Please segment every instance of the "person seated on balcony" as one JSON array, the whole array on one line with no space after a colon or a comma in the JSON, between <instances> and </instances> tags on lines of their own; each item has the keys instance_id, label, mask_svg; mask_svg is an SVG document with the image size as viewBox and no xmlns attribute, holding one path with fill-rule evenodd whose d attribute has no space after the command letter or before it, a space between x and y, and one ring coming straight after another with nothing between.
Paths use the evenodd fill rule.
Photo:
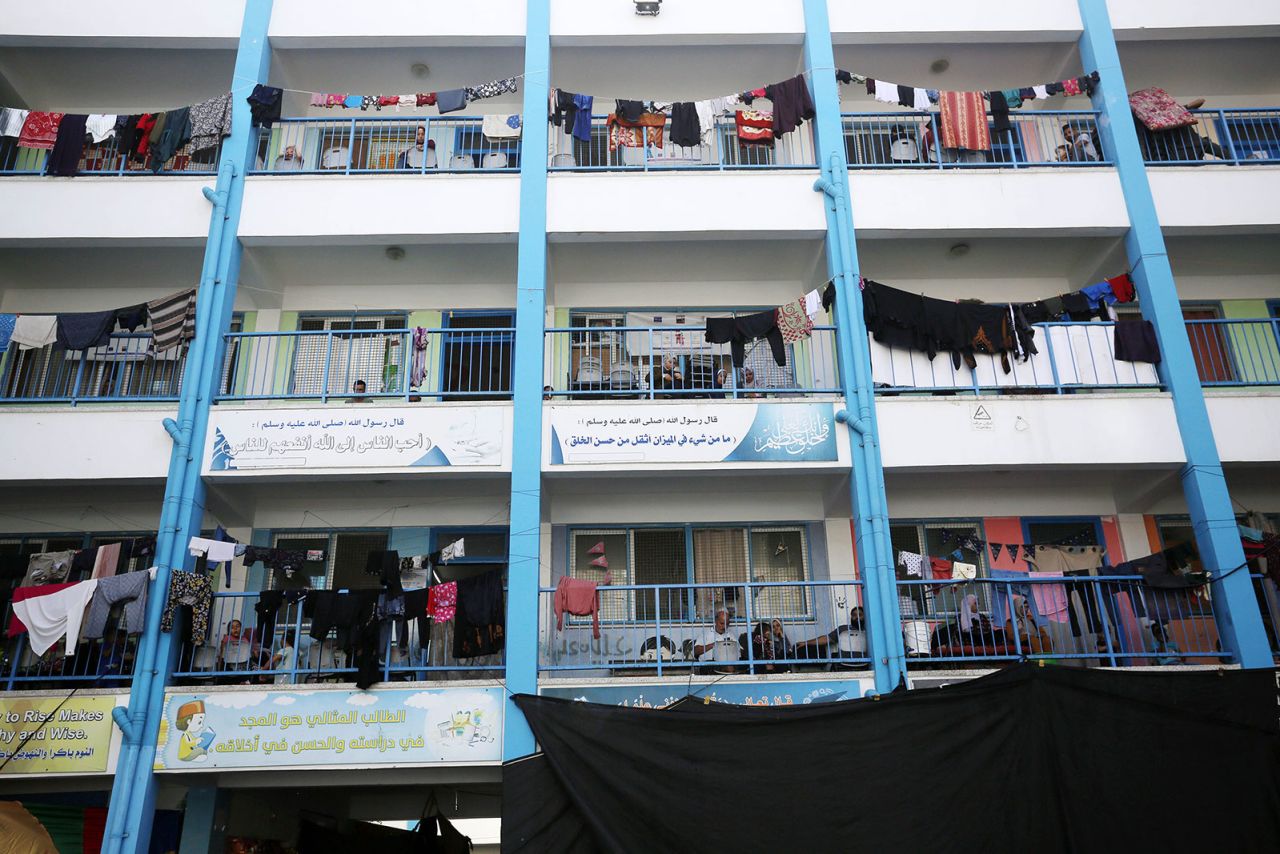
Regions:
<instances>
[{"instance_id":1,"label":"person seated on balcony","mask_svg":"<svg viewBox=\"0 0 1280 854\"><path fill-rule=\"evenodd\" d=\"M794 643L794 657L799 658L820 659L829 657L833 659L866 656L866 644L864 610L862 606L856 606L850 610L848 624L837 627L827 634Z\"/></svg>"},{"instance_id":2,"label":"person seated on balcony","mask_svg":"<svg viewBox=\"0 0 1280 854\"><path fill-rule=\"evenodd\" d=\"M1062 133L1068 147L1066 160L1070 162L1098 162L1100 158L1091 135L1087 132L1076 129L1071 123L1067 123L1062 126Z\"/></svg>"},{"instance_id":3,"label":"person seated on balcony","mask_svg":"<svg viewBox=\"0 0 1280 854\"><path fill-rule=\"evenodd\" d=\"M434 153L436 146L435 140L426 140L426 126L417 126L415 144L401 151L397 158L395 168L399 170L415 169L420 171L426 162L426 168L434 168L436 164L434 157L428 156L427 151Z\"/></svg>"},{"instance_id":4,"label":"person seated on balcony","mask_svg":"<svg viewBox=\"0 0 1280 854\"><path fill-rule=\"evenodd\" d=\"M274 684L291 684L292 674L287 672L295 666L296 656L293 631L286 631L279 648L271 658L267 669L279 671L287 671L274 676Z\"/></svg>"},{"instance_id":5,"label":"person seated on balcony","mask_svg":"<svg viewBox=\"0 0 1280 854\"><path fill-rule=\"evenodd\" d=\"M218 671L247 671L255 668L254 643L250 633L244 631L240 620L233 619L228 623L226 632L219 642Z\"/></svg>"},{"instance_id":6,"label":"person seated on balcony","mask_svg":"<svg viewBox=\"0 0 1280 854\"><path fill-rule=\"evenodd\" d=\"M713 673L733 673L737 669L726 662L736 662L740 660L741 652L739 640L729 630L729 616L726 610L720 609L715 612L714 626L706 629L693 648L694 659L716 663L711 669Z\"/></svg>"},{"instance_id":7,"label":"person seated on balcony","mask_svg":"<svg viewBox=\"0 0 1280 854\"><path fill-rule=\"evenodd\" d=\"M796 646L787 638L781 620L775 619L768 622L760 621L751 635L752 654L756 662L756 672L773 673L789 672L791 668L790 664L772 662L787 661L797 657Z\"/></svg>"},{"instance_id":8,"label":"person seated on balcony","mask_svg":"<svg viewBox=\"0 0 1280 854\"><path fill-rule=\"evenodd\" d=\"M1154 642L1150 651L1155 654L1155 664L1163 666L1183 664L1180 648L1168 638L1165 624L1160 622L1153 622L1149 628Z\"/></svg>"},{"instance_id":9,"label":"person seated on balcony","mask_svg":"<svg viewBox=\"0 0 1280 854\"><path fill-rule=\"evenodd\" d=\"M278 172L289 171L301 171L305 169L304 159L299 153L295 145L287 145L284 150L276 159L274 167L274 171Z\"/></svg>"},{"instance_id":10,"label":"person seated on balcony","mask_svg":"<svg viewBox=\"0 0 1280 854\"><path fill-rule=\"evenodd\" d=\"M367 386L365 380L355 380L352 387L353 397L348 398L347 402L352 403L357 403L368 402L369 398L365 397Z\"/></svg>"},{"instance_id":11,"label":"person seated on balcony","mask_svg":"<svg viewBox=\"0 0 1280 854\"><path fill-rule=\"evenodd\" d=\"M1023 655L1032 654L1044 654L1052 652L1052 642L1046 629L1037 625L1032 614L1027 599L1022 596L1013 596L1014 618L1006 622L1005 631L1010 638L1016 630L1020 642Z\"/></svg>"}]
</instances>

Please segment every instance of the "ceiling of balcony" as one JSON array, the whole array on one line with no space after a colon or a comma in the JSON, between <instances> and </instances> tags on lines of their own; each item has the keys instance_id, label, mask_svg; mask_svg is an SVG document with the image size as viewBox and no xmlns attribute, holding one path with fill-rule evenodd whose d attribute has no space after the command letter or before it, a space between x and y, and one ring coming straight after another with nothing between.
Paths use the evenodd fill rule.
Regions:
<instances>
[{"instance_id":1,"label":"ceiling of balcony","mask_svg":"<svg viewBox=\"0 0 1280 854\"><path fill-rule=\"evenodd\" d=\"M1070 43L989 44L945 43L925 45L875 45L837 46L834 53L837 66L856 73L901 84L931 88L959 90L1002 88L1037 84L1080 74L1080 62L1075 45ZM932 73L931 64L943 59L950 65L943 73ZM854 90L846 86L841 88L846 94Z\"/></svg>"},{"instance_id":2,"label":"ceiling of balcony","mask_svg":"<svg viewBox=\"0 0 1280 854\"><path fill-rule=\"evenodd\" d=\"M626 98L664 100L694 100L716 97L790 78L803 70L802 51L797 45L716 46L676 47L556 47L552 55L552 85L604 99ZM598 103L595 109L597 113L609 112Z\"/></svg>"},{"instance_id":3,"label":"ceiling of balcony","mask_svg":"<svg viewBox=\"0 0 1280 854\"><path fill-rule=\"evenodd\" d=\"M1256 38L1250 39L1122 42L1119 48L1129 90L1158 85L1180 98L1207 97L1206 109L1218 106L1275 106L1280 104L1280 38Z\"/></svg>"}]
</instances>

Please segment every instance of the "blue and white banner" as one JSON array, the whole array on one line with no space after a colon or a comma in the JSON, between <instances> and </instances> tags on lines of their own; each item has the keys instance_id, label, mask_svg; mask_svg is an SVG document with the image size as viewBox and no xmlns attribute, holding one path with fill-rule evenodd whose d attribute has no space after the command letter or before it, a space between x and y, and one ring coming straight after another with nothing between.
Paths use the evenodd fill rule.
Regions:
<instances>
[{"instance_id":1,"label":"blue and white banner","mask_svg":"<svg viewBox=\"0 0 1280 854\"><path fill-rule=\"evenodd\" d=\"M210 416L209 437L211 452L207 473L235 471L297 469L509 466L509 406L458 406L244 410L216 406Z\"/></svg>"},{"instance_id":2,"label":"blue and white banner","mask_svg":"<svg viewBox=\"0 0 1280 854\"><path fill-rule=\"evenodd\" d=\"M722 403L710 404L638 404L549 407L551 465L744 462L789 463L837 462L838 456L834 410L832 403Z\"/></svg>"},{"instance_id":3,"label":"blue and white banner","mask_svg":"<svg viewBox=\"0 0 1280 854\"><path fill-rule=\"evenodd\" d=\"M853 678L804 681L720 682L710 685L661 683L653 684L565 687L544 687L539 690L540 695L580 701L643 708L662 708L687 696L735 705L782 706L842 701L860 698L875 685L871 678Z\"/></svg>"},{"instance_id":4,"label":"blue and white banner","mask_svg":"<svg viewBox=\"0 0 1280 854\"><path fill-rule=\"evenodd\" d=\"M200 693L169 692L159 734L155 770L174 771L332 766L361 767L447 763L501 762L504 696L500 686L431 690L252 690Z\"/></svg>"}]
</instances>

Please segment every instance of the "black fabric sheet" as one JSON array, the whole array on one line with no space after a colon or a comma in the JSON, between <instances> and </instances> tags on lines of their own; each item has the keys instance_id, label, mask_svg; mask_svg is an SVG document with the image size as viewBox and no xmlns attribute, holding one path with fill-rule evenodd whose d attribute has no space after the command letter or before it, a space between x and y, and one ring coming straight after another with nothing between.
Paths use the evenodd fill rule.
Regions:
<instances>
[{"instance_id":1,"label":"black fabric sheet","mask_svg":"<svg viewBox=\"0 0 1280 854\"><path fill-rule=\"evenodd\" d=\"M743 707L690 702L668 710L626 708L523 695L514 698L535 733L545 757L509 763L504 769L503 851L936 851L1280 851L1280 738L1275 671L1119 672L1027 665L947 688L896 693L879 699L787 707Z\"/></svg>"}]
</instances>

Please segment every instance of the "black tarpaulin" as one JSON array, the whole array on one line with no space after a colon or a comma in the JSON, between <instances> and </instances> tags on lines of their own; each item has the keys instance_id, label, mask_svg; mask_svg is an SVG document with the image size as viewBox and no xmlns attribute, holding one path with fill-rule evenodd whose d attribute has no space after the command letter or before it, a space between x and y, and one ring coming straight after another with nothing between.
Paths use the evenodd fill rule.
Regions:
<instances>
[{"instance_id":1,"label":"black tarpaulin","mask_svg":"<svg viewBox=\"0 0 1280 854\"><path fill-rule=\"evenodd\" d=\"M545 754L504 768L503 851L957 851L1280 851L1280 740L1274 671L1117 672L1025 665L962 684L871 699L796 707L749 707L687 703L674 710L626 708L523 695L515 698Z\"/></svg>"}]
</instances>

